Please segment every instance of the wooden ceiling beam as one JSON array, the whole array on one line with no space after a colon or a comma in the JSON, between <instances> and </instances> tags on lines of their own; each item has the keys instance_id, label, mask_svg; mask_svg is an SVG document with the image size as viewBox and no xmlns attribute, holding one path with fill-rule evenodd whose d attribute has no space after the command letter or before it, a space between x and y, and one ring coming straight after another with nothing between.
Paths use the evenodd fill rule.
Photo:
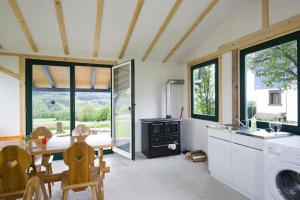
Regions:
<instances>
[{"instance_id":1,"label":"wooden ceiling beam","mask_svg":"<svg viewBox=\"0 0 300 200\"><path fill-rule=\"evenodd\" d=\"M19 79L19 75L17 73L13 72L8 69L4 67L0 66L0 72L1 72L5 74L14 78Z\"/></svg>"},{"instance_id":2,"label":"wooden ceiling beam","mask_svg":"<svg viewBox=\"0 0 300 200\"><path fill-rule=\"evenodd\" d=\"M123 58L127 47L133 32L137 21L140 14L140 12L144 3L144 0L138 0L133 16L130 23L129 28L126 35L125 40L124 40L122 48L119 55L119 59L121 59Z\"/></svg>"},{"instance_id":3,"label":"wooden ceiling beam","mask_svg":"<svg viewBox=\"0 0 300 200\"><path fill-rule=\"evenodd\" d=\"M49 71L49 67L44 65L40 66L42 67L44 73L47 78L48 82L51 87L52 88L56 88L56 85Z\"/></svg>"},{"instance_id":4,"label":"wooden ceiling beam","mask_svg":"<svg viewBox=\"0 0 300 200\"><path fill-rule=\"evenodd\" d=\"M9 0L9 3L23 31L27 40L29 43L31 47L34 52L38 52L39 51L30 31L24 18L16 0Z\"/></svg>"},{"instance_id":5,"label":"wooden ceiling beam","mask_svg":"<svg viewBox=\"0 0 300 200\"><path fill-rule=\"evenodd\" d=\"M165 19L159 30L155 36L151 43L147 49L142 59L142 61L145 61L151 52L158 41L165 30L169 23L172 19L176 12L180 6L182 4L183 0L176 0L176 1L169 13Z\"/></svg>"},{"instance_id":6,"label":"wooden ceiling beam","mask_svg":"<svg viewBox=\"0 0 300 200\"><path fill-rule=\"evenodd\" d=\"M0 51L0 55L13 56L21 56L26 58L27 59L36 59L45 60L62 61L66 62L85 63L96 64L111 65L115 65L119 63L115 60L102 60L98 59L82 58L78 58L66 56L65 57L59 56L55 56L31 54L19 53L14 52Z\"/></svg>"},{"instance_id":7,"label":"wooden ceiling beam","mask_svg":"<svg viewBox=\"0 0 300 200\"><path fill-rule=\"evenodd\" d=\"M100 38L101 31L102 21L103 12L104 0L98 0L97 5L97 9L96 24L95 35L94 42L94 46L93 55L94 57L98 57L99 52Z\"/></svg>"},{"instance_id":8,"label":"wooden ceiling beam","mask_svg":"<svg viewBox=\"0 0 300 200\"><path fill-rule=\"evenodd\" d=\"M91 82L91 89L94 89L96 80L96 68L94 67L92 67L92 71Z\"/></svg>"},{"instance_id":9,"label":"wooden ceiling beam","mask_svg":"<svg viewBox=\"0 0 300 200\"><path fill-rule=\"evenodd\" d=\"M57 19L59 27L61 37L64 53L67 55L69 55L69 50L67 38L66 34L64 21L63 12L61 4L61 0L54 0L55 7Z\"/></svg>"},{"instance_id":10,"label":"wooden ceiling beam","mask_svg":"<svg viewBox=\"0 0 300 200\"><path fill-rule=\"evenodd\" d=\"M262 0L262 24L263 28L265 28L269 27L269 0Z\"/></svg>"},{"instance_id":11,"label":"wooden ceiling beam","mask_svg":"<svg viewBox=\"0 0 300 200\"><path fill-rule=\"evenodd\" d=\"M202 21L209 13L217 3L219 1L217 0L212 0L209 4L204 10L197 18L189 28L180 39L167 55L163 60L162 62L164 63L168 61L168 60L182 44L187 38Z\"/></svg>"}]
</instances>

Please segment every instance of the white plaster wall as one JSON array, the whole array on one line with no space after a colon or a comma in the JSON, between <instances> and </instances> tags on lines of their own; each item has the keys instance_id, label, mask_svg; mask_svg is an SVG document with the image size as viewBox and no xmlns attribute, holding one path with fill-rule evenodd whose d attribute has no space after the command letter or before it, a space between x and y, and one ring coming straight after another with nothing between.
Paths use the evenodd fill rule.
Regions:
<instances>
[{"instance_id":1,"label":"white plaster wall","mask_svg":"<svg viewBox=\"0 0 300 200\"><path fill-rule=\"evenodd\" d=\"M170 79L184 79L183 68L179 64L167 63L163 64L160 62L142 62L136 59L135 64L135 91L136 109L135 116L136 120L135 125L135 138L136 152L141 151L141 126L140 119L145 118L150 118L165 117L166 103L166 82ZM172 86L171 99L172 116L179 117L181 108L183 105L183 86Z\"/></svg>"},{"instance_id":2,"label":"white plaster wall","mask_svg":"<svg viewBox=\"0 0 300 200\"><path fill-rule=\"evenodd\" d=\"M0 129L0 136L19 135L20 127L19 118L20 114L19 91L19 80L18 80L1 72L0 73ZM19 68L19 62L18 57L6 56L0 56L0 66L4 67L18 74Z\"/></svg>"},{"instance_id":3,"label":"white plaster wall","mask_svg":"<svg viewBox=\"0 0 300 200\"><path fill-rule=\"evenodd\" d=\"M245 0L243 5L238 9L234 10L230 16L224 20L224 21L220 26L213 30L211 34L200 43L198 49L191 54L186 61L189 61L209 54L217 51L218 47L222 45L246 35L247 35L262 29L261 10L261 0ZM206 126L215 123L202 120L187 118L185 112L184 127L184 132L183 147L189 150L202 149L205 151L207 150L207 130ZM223 106L222 113L224 123L231 123L232 119L232 82L231 78L232 62L231 53L227 53L223 55L222 68L223 66L223 91L222 102ZM273 24L298 14L300 14L300 0L270 0L270 23ZM187 102L187 93L183 92L185 97L184 104L186 108L190 102ZM186 65L183 65L185 76L187 78L186 69Z\"/></svg>"}]
</instances>

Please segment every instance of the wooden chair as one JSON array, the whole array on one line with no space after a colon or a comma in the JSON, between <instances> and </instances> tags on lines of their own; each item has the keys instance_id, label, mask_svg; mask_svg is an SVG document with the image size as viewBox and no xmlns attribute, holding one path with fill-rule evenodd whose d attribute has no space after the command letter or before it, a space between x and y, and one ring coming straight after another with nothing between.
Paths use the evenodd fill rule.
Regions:
<instances>
[{"instance_id":1,"label":"wooden chair","mask_svg":"<svg viewBox=\"0 0 300 200\"><path fill-rule=\"evenodd\" d=\"M42 166L46 168L46 174L53 174L52 167L53 155L48 154L50 155L45 154L45 155L39 157L35 157L35 165L38 166ZM52 136L52 134L47 128L43 127L37 127L31 134L31 138L34 139L38 139L39 137L43 137L47 139L51 138ZM48 183L48 189L50 198L52 194L51 189L51 183Z\"/></svg>"},{"instance_id":2,"label":"wooden chair","mask_svg":"<svg viewBox=\"0 0 300 200\"><path fill-rule=\"evenodd\" d=\"M73 144L69 149L65 151L63 155L65 164L69 167L68 171L63 172L62 184L63 196L63 200L67 199L69 190L73 190L75 192L82 191L86 190L87 187L91 187L94 200L97 199L98 194L97 193L97 187L99 184L99 168L94 168L94 162L95 156L94 149L85 142L80 141Z\"/></svg>"},{"instance_id":3,"label":"wooden chair","mask_svg":"<svg viewBox=\"0 0 300 200\"><path fill-rule=\"evenodd\" d=\"M23 149L15 145L14 145L4 147L0 153L0 171L1 185L0 198L13 199L22 197L25 190L28 179L28 175L26 174L26 170L32 163L32 159L30 155Z\"/></svg>"},{"instance_id":4,"label":"wooden chair","mask_svg":"<svg viewBox=\"0 0 300 200\"><path fill-rule=\"evenodd\" d=\"M90 129L83 124L78 124L74 130L72 132L72 136L76 136L89 135L90 133Z\"/></svg>"},{"instance_id":5,"label":"wooden chair","mask_svg":"<svg viewBox=\"0 0 300 200\"><path fill-rule=\"evenodd\" d=\"M31 178L30 179L27 183L26 189L24 194L23 196L23 200L40 200L42 199L41 194L40 179L36 176L35 176Z\"/></svg>"}]
</instances>

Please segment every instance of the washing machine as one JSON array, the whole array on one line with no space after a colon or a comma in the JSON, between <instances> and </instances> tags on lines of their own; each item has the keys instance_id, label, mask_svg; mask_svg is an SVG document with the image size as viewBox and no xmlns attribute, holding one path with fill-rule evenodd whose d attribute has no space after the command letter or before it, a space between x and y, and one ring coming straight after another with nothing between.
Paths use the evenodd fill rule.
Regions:
<instances>
[{"instance_id":1,"label":"washing machine","mask_svg":"<svg viewBox=\"0 0 300 200\"><path fill-rule=\"evenodd\" d=\"M264 145L264 178L265 176L264 185L264 200L300 200L300 136L291 136L288 137L265 140Z\"/></svg>"}]
</instances>

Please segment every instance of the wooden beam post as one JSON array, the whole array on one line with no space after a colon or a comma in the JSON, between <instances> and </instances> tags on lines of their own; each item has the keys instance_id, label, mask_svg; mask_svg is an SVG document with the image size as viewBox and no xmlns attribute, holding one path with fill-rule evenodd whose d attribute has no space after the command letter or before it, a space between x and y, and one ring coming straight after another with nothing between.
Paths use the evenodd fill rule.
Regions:
<instances>
[{"instance_id":1,"label":"wooden beam post","mask_svg":"<svg viewBox=\"0 0 300 200\"><path fill-rule=\"evenodd\" d=\"M25 98L26 100L25 91L25 60L24 56L20 56L19 59L19 72L20 82L19 80L20 96L20 132L21 136L25 137L26 135L26 109Z\"/></svg>"},{"instance_id":2,"label":"wooden beam post","mask_svg":"<svg viewBox=\"0 0 300 200\"><path fill-rule=\"evenodd\" d=\"M65 28L63 13L61 4L61 0L54 0L55 7L57 19L59 27L62 43L65 55L69 55L69 51L67 38Z\"/></svg>"},{"instance_id":3,"label":"wooden beam post","mask_svg":"<svg viewBox=\"0 0 300 200\"><path fill-rule=\"evenodd\" d=\"M151 52L158 41L165 30L169 23L172 19L176 12L180 6L182 4L183 0L176 0L176 1L166 18L151 43L147 49L142 59L142 61L145 61Z\"/></svg>"},{"instance_id":4,"label":"wooden beam post","mask_svg":"<svg viewBox=\"0 0 300 200\"><path fill-rule=\"evenodd\" d=\"M144 3L144 0L138 0L133 16L127 33L121 50L119 55L119 59L121 59L123 58L127 47L133 32L137 21L140 14L140 12Z\"/></svg>"},{"instance_id":5,"label":"wooden beam post","mask_svg":"<svg viewBox=\"0 0 300 200\"><path fill-rule=\"evenodd\" d=\"M0 49L4 49L3 45L0 43Z\"/></svg>"},{"instance_id":6,"label":"wooden beam post","mask_svg":"<svg viewBox=\"0 0 300 200\"><path fill-rule=\"evenodd\" d=\"M223 73L222 70L223 72L222 61L222 55L219 55L218 58L218 106L219 114L218 112L219 116L218 115L219 119L218 120L222 125L223 121L223 93L222 86L223 86L222 82L223 78L222 80Z\"/></svg>"},{"instance_id":7,"label":"wooden beam post","mask_svg":"<svg viewBox=\"0 0 300 200\"><path fill-rule=\"evenodd\" d=\"M9 3L20 25L25 35L25 36L31 47L34 52L38 52L38 49L36 43L35 43L31 33L24 18L20 9L18 5L17 0L9 0Z\"/></svg>"},{"instance_id":8,"label":"wooden beam post","mask_svg":"<svg viewBox=\"0 0 300 200\"><path fill-rule=\"evenodd\" d=\"M163 60L162 62L164 63L168 61L168 60L182 44L187 38L202 21L208 14L211 11L218 1L219 0L212 0L208 6L205 9L197 18L189 28L184 34L181 38L171 50L166 56Z\"/></svg>"},{"instance_id":9,"label":"wooden beam post","mask_svg":"<svg viewBox=\"0 0 300 200\"><path fill-rule=\"evenodd\" d=\"M233 50L232 53L232 124L237 125L239 125L235 119L239 119L239 51L237 50Z\"/></svg>"},{"instance_id":10,"label":"wooden beam post","mask_svg":"<svg viewBox=\"0 0 300 200\"><path fill-rule=\"evenodd\" d=\"M269 0L262 0L262 24L263 28L265 28L269 27Z\"/></svg>"},{"instance_id":11,"label":"wooden beam post","mask_svg":"<svg viewBox=\"0 0 300 200\"><path fill-rule=\"evenodd\" d=\"M98 0L97 4L97 8L96 23L95 34L94 43L94 47L93 56L96 57L97 57L99 52L100 38L101 29L102 21L103 12L104 0Z\"/></svg>"}]
</instances>

